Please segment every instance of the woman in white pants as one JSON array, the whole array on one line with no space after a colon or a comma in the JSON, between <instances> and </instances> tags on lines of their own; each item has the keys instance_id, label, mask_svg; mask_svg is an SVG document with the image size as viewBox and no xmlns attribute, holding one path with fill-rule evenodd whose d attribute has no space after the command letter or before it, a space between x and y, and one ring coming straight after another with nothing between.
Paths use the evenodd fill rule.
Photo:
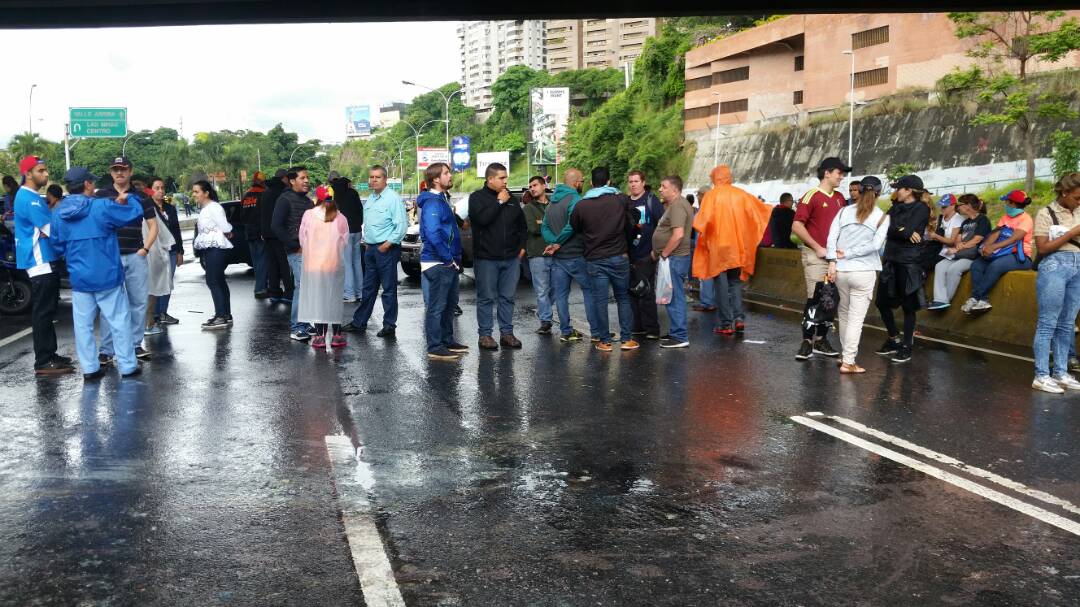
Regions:
<instances>
[{"instance_id":1,"label":"woman in white pants","mask_svg":"<svg viewBox=\"0 0 1080 607\"><path fill-rule=\"evenodd\" d=\"M878 273L882 269L880 251L885 241L890 219L876 206L882 187L881 180L872 176L868 176L858 183L860 193L856 204L845 207L837 214L830 228L827 244L828 278L836 284L840 294L839 311L839 324L842 353L840 372L846 374L864 373L865 369L857 365L855 361L865 317L871 302Z\"/></svg>"}]
</instances>

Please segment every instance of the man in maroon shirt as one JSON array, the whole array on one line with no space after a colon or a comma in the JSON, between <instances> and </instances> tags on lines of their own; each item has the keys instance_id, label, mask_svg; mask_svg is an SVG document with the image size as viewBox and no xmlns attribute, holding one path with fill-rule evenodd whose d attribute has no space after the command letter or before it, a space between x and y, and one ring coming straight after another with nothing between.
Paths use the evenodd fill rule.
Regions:
<instances>
[{"instance_id":1,"label":"man in maroon shirt","mask_svg":"<svg viewBox=\"0 0 1080 607\"><path fill-rule=\"evenodd\" d=\"M819 186L806 193L797 206L792 230L803 243L801 249L807 298L802 327L803 339L796 360L808 360L815 353L833 357L840 355L827 340L829 323L815 323L809 316L815 285L823 280L828 268L826 260L826 246L830 227L835 217L846 204L846 198L837 190L846 175L853 170L836 157L828 157L821 162L817 170L817 176L820 181Z\"/></svg>"}]
</instances>

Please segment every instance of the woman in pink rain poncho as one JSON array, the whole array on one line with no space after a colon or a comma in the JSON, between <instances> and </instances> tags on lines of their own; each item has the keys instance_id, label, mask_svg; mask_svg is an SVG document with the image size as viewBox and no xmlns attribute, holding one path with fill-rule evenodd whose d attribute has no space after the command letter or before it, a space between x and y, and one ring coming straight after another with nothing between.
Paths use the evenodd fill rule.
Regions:
<instances>
[{"instance_id":1,"label":"woman in pink rain poncho","mask_svg":"<svg viewBox=\"0 0 1080 607\"><path fill-rule=\"evenodd\" d=\"M346 339L342 333L344 276L343 253L349 231L347 220L338 210L334 201L333 188L321 186L316 189L317 205L303 214L299 235L303 256L298 318L300 322L306 322L314 325L317 333L310 346L317 349L325 349L328 325L332 325L331 347L336 348L346 347Z\"/></svg>"}]
</instances>

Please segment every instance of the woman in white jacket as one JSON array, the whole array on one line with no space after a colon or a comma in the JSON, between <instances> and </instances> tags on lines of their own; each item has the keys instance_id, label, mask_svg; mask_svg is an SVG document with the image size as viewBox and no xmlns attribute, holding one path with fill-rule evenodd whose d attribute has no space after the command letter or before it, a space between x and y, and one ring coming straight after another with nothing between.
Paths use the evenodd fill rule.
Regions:
<instances>
[{"instance_id":1,"label":"woman in white jacket","mask_svg":"<svg viewBox=\"0 0 1080 607\"><path fill-rule=\"evenodd\" d=\"M841 373L848 374L864 373L865 369L859 366L855 362L864 321L873 296L877 275L882 269L880 251L885 241L889 223L888 216L876 205L883 184L877 177L867 176L859 183L860 193L857 202L842 209L836 216L830 228L827 244L828 278L836 284L840 295L839 318L842 353Z\"/></svg>"},{"instance_id":2,"label":"woman in white jacket","mask_svg":"<svg viewBox=\"0 0 1080 607\"><path fill-rule=\"evenodd\" d=\"M225 275L229 251L233 246L230 240L233 228L227 220L224 210L218 202L217 193L208 181L197 181L193 186L193 197L200 208L193 247L202 258L205 265L205 280L212 297L215 311L214 316L200 326L204 329L210 330L227 328L233 325L230 302L230 294Z\"/></svg>"}]
</instances>

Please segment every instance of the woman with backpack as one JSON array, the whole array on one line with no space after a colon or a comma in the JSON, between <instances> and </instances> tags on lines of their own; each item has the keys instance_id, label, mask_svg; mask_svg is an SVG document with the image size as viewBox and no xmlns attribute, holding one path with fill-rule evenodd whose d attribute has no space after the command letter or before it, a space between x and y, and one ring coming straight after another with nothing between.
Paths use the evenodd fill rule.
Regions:
<instances>
[{"instance_id":1,"label":"woman with backpack","mask_svg":"<svg viewBox=\"0 0 1080 607\"><path fill-rule=\"evenodd\" d=\"M964 218L953 242L946 245L942 250L942 258L935 266L933 300L928 307L929 311L948 308L963 276L979 256L978 248L991 231L990 221L983 212L984 206L981 200L973 194L965 194L959 197L957 204L957 213Z\"/></svg>"},{"instance_id":2,"label":"woman with backpack","mask_svg":"<svg viewBox=\"0 0 1080 607\"><path fill-rule=\"evenodd\" d=\"M1000 198L1005 204L1004 213L994 231L990 233L979 249L980 256L971 266L972 290L971 296L961 309L966 313L991 310L992 306L988 300L988 294L1001 276L1010 271L1029 270L1033 267L1033 249L1032 244L1034 219L1024 210L1032 201L1023 190L1014 190Z\"/></svg>"},{"instance_id":3,"label":"woman with backpack","mask_svg":"<svg viewBox=\"0 0 1080 607\"><path fill-rule=\"evenodd\" d=\"M347 343L341 327L344 315L343 297L344 285L344 251L349 233L349 225L344 215L338 211L332 187L318 186L316 190L317 205L303 214L298 236L303 256L298 316L298 321L313 324L317 332L311 343L312 348L326 350L328 326L332 326L331 348L343 348Z\"/></svg>"},{"instance_id":4,"label":"woman with backpack","mask_svg":"<svg viewBox=\"0 0 1080 607\"><path fill-rule=\"evenodd\" d=\"M924 285L925 273L920 263L923 235L930 221L932 200L918 175L906 175L890 186L894 189L893 205L887 213L889 220L880 280L877 291L877 307L888 332L888 338L875 353L885 356L889 356L893 362L900 363L907 362L911 359L917 312L925 303ZM900 306L904 312L904 324L902 338L892 310Z\"/></svg>"},{"instance_id":5,"label":"woman with backpack","mask_svg":"<svg viewBox=\"0 0 1080 607\"><path fill-rule=\"evenodd\" d=\"M1066 371L1071 344L1075 339L1074 331L1075 321L1080 308L1080 172L1073 172L1062 177L1055 185L1056 200L1039 212L1035 218L1033 231L1035 243L1040 257L1036 287L1038 317L1033 345L1035 364L1035 378L1031 387L1037 390L1059 394L1067 390L1080 390L1080 383ZM1050 367L1051 352L1053 356L1053 371Z\"/></svg>"},{"instance_id":6,"label":"woman with backpack","mask_svg":"<svg viewBox=\"0 0 1080 607\"><path fill-rule=\"evenodd\" d=\"M840 374L865 374L865 369L855 363L864 320L871 301L878 273L882 268L879 252L885 241L890 223L884 212L876 206L883 185L878 177L868 176L857 183L859 195L855 204L842 208L831 224L827 242L828 279L836 284L840 295L838 316L842 353Z\"/></svg>"}]
</instances>

